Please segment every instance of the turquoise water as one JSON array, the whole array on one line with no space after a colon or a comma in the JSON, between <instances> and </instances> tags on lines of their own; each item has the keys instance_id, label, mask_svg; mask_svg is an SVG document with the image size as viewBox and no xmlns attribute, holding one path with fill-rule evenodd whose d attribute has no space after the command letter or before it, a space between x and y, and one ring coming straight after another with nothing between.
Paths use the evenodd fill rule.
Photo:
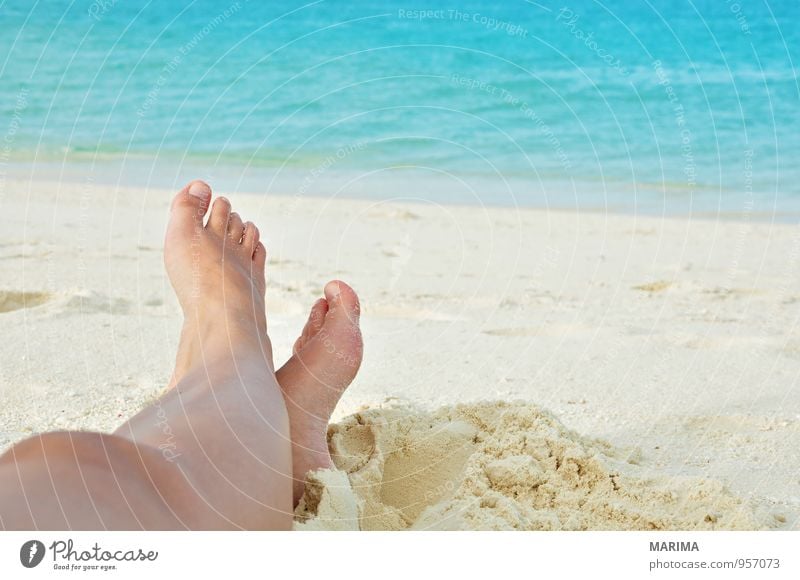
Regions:
<instances>
[{"instance_id":1,"label":"turquoise water","mask_svg":"<svg viewBox=\"0 0 800 580\"><path fill-rule=\"evenodd\" d=\"M56 173L82 179L89 175L168 185L199 174L234 187L289 194L419 198L431 202L632 209L651 212L792 212L800 210L800 2L793 0L740 2L710 1L594 2L463 1L458 3L338 2L151 2L120 0L30 2L13 0L0 4L0 79L3 143L0 159L5 172Z\"/></svg>"}]
</instances>

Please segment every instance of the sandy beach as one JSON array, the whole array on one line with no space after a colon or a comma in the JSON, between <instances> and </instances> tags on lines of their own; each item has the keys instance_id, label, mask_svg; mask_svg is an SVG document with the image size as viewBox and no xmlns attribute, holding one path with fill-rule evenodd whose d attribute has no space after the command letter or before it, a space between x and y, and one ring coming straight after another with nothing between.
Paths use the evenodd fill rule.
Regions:
<instances>
[{"instance_id":1,"label":"sandy beach","mask_svg":"<svg viewBox=\"0 0 800 580\"><path fill-rule=\"evenodd\" d=\"M727 220L492 208L254 195L221 191L259 226L268 249L268 323L277 365L287 358L312 303L330 278L351 283L362 298L366 360L338 408L329 438L341 472L321 474L299 513L298 527L532 529L696 528L701 529L800 529L800 231L796 226L761 222L746 213ZM170 373L182 318L162 265L162 238L172 191L82 184L8 181L3 188L4 225L0 238L0 314L4 336L0 348L0 451L34 433L55 429L111 430L162 392Z\"/></svg>"}]
</instances>

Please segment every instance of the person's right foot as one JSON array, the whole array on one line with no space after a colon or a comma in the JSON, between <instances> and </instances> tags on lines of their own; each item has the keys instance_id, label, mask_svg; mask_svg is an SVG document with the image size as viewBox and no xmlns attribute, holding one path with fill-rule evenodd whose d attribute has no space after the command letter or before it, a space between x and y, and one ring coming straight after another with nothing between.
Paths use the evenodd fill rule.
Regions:
<instances>
[{"instance_id":1,"label":"person's right foot","mask_svg":"<svg viewBox=\"0 0 800 580\"><path fill-rule=\"evenodd\" d=\"M363 345L359 324L360 308L358 297L349 285L339 281L331 281L324 288L325 297L315 303L301 335L295 343L293 356L275 373L285 399L290 422L293 461L294 499L296 504L302 496L306 474L310 471L334 467L327 446L327 427L332 413L342 394L355 377L362 361Z\"/></svg>"}]
</instances>

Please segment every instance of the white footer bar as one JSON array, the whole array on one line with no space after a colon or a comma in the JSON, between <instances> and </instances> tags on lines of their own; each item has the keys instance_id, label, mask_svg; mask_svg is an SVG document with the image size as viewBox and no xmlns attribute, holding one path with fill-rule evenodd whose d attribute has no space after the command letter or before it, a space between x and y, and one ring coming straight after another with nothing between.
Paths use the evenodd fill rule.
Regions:
<instances>
[{"instance_id":1,"label":"white footer bar","mask_svg":"<svg viewBox=\"0 0 800 580\"><path fill-rule=\"evenodd\" d=\"M658 533L636 532L416 532L394 533L309 532L293 533L248 532L197 532L193 533L131 532L0 532L0 578L70 577L75 578L157 578L192 573L203 579L213 574L232 579L242 577L278 578L277 574L305 578L318 575L321 580L367 577L383 578L534 578L585 575L601 578L800 578L800 532L680 532Z\"/></svg>"}]
</instances>

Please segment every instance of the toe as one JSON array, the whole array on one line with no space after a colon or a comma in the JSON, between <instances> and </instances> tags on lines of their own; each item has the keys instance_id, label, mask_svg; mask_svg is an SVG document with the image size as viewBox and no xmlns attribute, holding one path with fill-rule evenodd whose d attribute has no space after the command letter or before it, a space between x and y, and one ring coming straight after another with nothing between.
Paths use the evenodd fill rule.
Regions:
<instances>
[{"instance_id":1,"label":"toe","mask_svg":"<svg viewBox=\"0 0 800 580\"><path fill-rule=\"evenodd\" d=\"M355 292L350 286L343 282L338 280L334 280L326 284L324 291L329 307L327 319L332 317L334 322L338 324L345 324L358 327L360 314L360 305L358 297Z\"/></svg>"},{"instance_id":2,"label":"toe","mask_svg":"<svg viewBox=\"0 0 800 580\"><path fill-rule=\"evenodd\" d=\"M318 334L324 323L326 315L328 311L328 304L326 298L320 298L314 304L310 312L309 317L302 331L300 336L296 341L293 348L293 352L296 353L304 347L309 340Z\"/></svg>"},{"instance_id":3,"label":"toe","mask_svg":"<svg viewBox=\"0 0 800 580\"><path fill-rule=\"evenodd\" d=\"M319 298L312 307L309 318L306 325L306 328L308 332L308 337L310 338L316 335L322 327L325 321L325 318L329 308L327 300L324 298Z\"/></svg>"},{"instance_id":4,"label":"toe","mask_svg":"<svg viewBox=\"0 0 800 580\"><path fill-rule=\"evenodd\" d=\"M252 279L254 283L254 288L258 289L258 293L262 299L265 297L266 291L266 283L265 266L267 254L265 247L261 242L258 242L253 252L252 259L249 263L250 273Z\"/></svg>"},{"instance_id":5,"label":"toe","mask_svg":"<svg viewBox=\"0 0 800 580\"><path fill-rule=\"evenodd\" d=\"M260 240L260 233L257 227L251 222L249 221L244 224L244 232L242 238L242 245L246 252L248 252L252 257L256 246Z\"/></svg>"},{"instance_id":6,"label":"toe","mask_svg":"<svg viewBox=\"0 0 800 580\"><path fill-rule=\"evenodd\" d=\"M231 240L236 243L240 243L243 236L244 223L240 216L237 212L232 212L229 217L228 224L228 235Z\"/></svg>"},{"instance_id":7,"label":"toe","mask_svg":"<svg viewBox=\"0 0 800 580\"><path fill-rule=\"evenodd\" d=\"M218 197L214 202L211 210L211 214L207 226L207 228L220 235L225 234L227 231L229 218L231 211L231 204L225 197Z\"/></svg>"},{"instance_id":8,"label":"toe","mask_svg":"<svg viewBox=\"0 0 800 580\"><path fill-rule=\"evenodd\" d=\"M258 242L255 246L253 253L254 268L263 275L267 256L267 252L265 247L262 242Z\"/></svg>"},{"instance_id":9,"label":"toe","mask_svg":"<svg viewBox=\"0 0 800 580\"><path fill-rule=\"evenodd\" d=\"M202 181L196 180L186 185L174 198L171 206L170 229L175 228L188 231L197 227L202 227L204 216L208 209L212 193L209 185Z\"/></svg>"},{"instance_id":10,"label":"toe","mask_svg":"<svg viewBox=\"0 0 800 580\"><path fill-rule=\"evenodd\" d=\"M353 289L343 282L336 280L326 284L324 291L328 305L328 310L325 317L322 331L309 344L317 342L316 338L323 337L323 341L329 352L331 351L340 359L346 362L347 370L342 370L343 376L352 378L360 365L363 354L363 341L359 326L360 314L360 305L358 297Z\"/></svg>"}]
</instances>

